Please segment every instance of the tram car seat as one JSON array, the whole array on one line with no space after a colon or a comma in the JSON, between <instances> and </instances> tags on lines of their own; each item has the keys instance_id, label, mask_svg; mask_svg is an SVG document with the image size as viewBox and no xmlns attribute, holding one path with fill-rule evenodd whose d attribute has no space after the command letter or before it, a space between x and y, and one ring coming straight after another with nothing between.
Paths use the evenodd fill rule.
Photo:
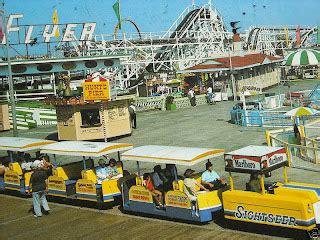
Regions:
<instances>
[{"instance_id":1,"label":"tram car seat","mask_svg":"<svg viewBox=\"0 0 320 240\"><path fill-rule=\"evenodd\" d=\"M179 180L177 181L173 181L173 190L176 191L184 192L184 184L183 180Z\"/></svg>"},{"instance_id":2,"label":"tram car seat","mask_svg":"<svg viewBox=\"0 0 320 240\"><path fill-rule=\"evenodd\" d=\"M9 170L5 172L4 179L5 184L5 188L13 190L17 190L23 193L27 192L28 190L29 185L32 172L27 172L24 174L20 164L21 163L15 162L11 163L9 163Z\"/></svg>"}]
</instances>

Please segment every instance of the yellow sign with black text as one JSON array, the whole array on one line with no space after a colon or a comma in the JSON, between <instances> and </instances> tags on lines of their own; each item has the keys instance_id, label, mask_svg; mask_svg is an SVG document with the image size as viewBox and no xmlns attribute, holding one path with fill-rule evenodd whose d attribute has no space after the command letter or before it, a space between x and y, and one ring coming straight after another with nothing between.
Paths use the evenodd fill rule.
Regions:
<instances>
[{"instance_id":1,"label":"yellow sign with black text","mask_svg":"<svg viewBox=\"0 0 320 240\"><path fill-rule=\"evenodd\" d=\"M87 101L94 101L105 100L109 100L111 99L110 92L110 88L109 81L104 81L106 82L84 82L83 88L84 100Z\"/></svg>"}]
</instances>

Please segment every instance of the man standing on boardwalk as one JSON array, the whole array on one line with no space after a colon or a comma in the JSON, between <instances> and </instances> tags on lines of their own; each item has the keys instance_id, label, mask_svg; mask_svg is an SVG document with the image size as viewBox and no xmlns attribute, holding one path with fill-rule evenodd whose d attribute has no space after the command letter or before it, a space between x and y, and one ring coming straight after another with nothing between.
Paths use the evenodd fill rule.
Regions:
<instances>
[{"instance_id":1,"label":"man standing on boardwalk","mask_svg":"<svg viewBox=\"0 0 320 240\"><path fill-rule=\"evenodd\" d=\"M196 106L196 102L195 93L192 88L191 88L188 93L188 98L189 96L191 106Z\"/></svg>"},{"instance_id":2,"label":"man standing on boardwalk","mask_svg":"<svg viewBox=\"0 0 320 240\"><path fill-rule=\"evenodd\" d=\"M47 182L48 174L46 170L42 169L41 162L42 161L36 160L35 160L32 165L33 172L30 179L29 190L32 189L33 204L34 212L34 217L42 217L41 204L45 212L43 213L48 216L50 209L48 203L46 199L47 186Z\"/></svg>"},{"instance_id":3,"label":"man standing on boardwalk","mask_svg":"<svg viewBox=\"0 0 320 240\"><path fill-rule=\"evenodd\" d=\"M131 122L131 124L132 128L136 129L137 125L136 120L136 108L134 104L133 103L132 101L129 107L129 111Z\"/></svg>"}]
</instances>

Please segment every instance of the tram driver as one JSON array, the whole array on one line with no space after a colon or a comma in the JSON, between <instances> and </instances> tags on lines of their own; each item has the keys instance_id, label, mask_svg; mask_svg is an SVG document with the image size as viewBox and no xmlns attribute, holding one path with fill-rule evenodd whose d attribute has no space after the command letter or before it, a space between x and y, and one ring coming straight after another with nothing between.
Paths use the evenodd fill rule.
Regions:
<instances>
[{"instance_id":1,"label":"tram driver","mask_svg":"<svg viewBox=\"0 0 320 240\"><path fill-rule=\"evenodd\" d=\"M225 187L226 185L226 184L225 180L220 178L218 174L213 170L213 166L211 162L209 160L206 164L206 170L202 175L202 184L207 187L210 191Z\"/></svg>"},{"instance_id":2,"label":"tram driver","mask_svg":"<svg viewBox=\"0 0 320 240\"><path fill-rule=\"evenodd\" d=\"M248 191L257 192L261 192L261 188L260 181L258 175L259 174L252 174L251 173L250 178L249 182L246 185Z\"/></svg>"}]
</instances>

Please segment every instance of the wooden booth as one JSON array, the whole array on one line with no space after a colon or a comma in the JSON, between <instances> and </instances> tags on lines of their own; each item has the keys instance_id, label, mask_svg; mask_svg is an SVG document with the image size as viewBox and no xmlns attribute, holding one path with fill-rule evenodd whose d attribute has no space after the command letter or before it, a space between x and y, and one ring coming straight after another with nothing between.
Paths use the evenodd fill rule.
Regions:
<instances>
[{"instance_id":1,"label":"wooden booth","mask_svg":"<svg viewBox=\"0 0 320 240\"><path fill-rule=\"evenodd\" d=\"M134 96L131 95L118 97L111 99L109 80L99 76L97 81L90 79L85 80L83 86L83 93L79 96L60 97L52 99L46 99L47 103L51 104L56 106L58 136L59 140L89 140L111 138L131 134L131 125L128 107Z\"/></svg>"}]
</instances>

